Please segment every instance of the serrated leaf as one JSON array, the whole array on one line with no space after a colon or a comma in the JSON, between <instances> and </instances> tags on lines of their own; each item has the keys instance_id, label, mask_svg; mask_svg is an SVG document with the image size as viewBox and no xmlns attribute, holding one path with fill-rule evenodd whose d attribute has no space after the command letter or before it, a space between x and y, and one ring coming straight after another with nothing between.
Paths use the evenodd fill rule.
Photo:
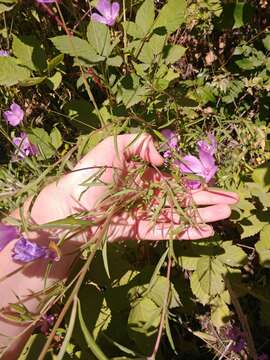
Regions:
<instances>
[{"instance_id":1,"label":"serrated leaf","mask_svg":"<svg viewBox=\"0 0 270 360\"><path fill-rule=\"evenodd\" d=\"M109 29L105 24L102 24L98 22L92 21L91 20L87 28L87 37L88 41L91 45L96 51L96 53L102 56L108 57L110 54L112 49L111 48L111 41Z\"/></svg>"},{"instance_id":2,"label":"serrated leaf","mask_svg":"<svg viewBox=\"0 0 270 360\"><path fill-rule=\"evenodd\" d=\"M127 22L123 23L122 24L127 34L131 36L135 39L140 39L144 38L144 34L142 30L138 27L138 25L131 21L125 21Z\"/></svg>"},{"instance_id":3,"label":"serrated leaf","mask_svg":"<svg viewBox=\"0 0 270 360\"><path fill-rule=\"evenodd\" d=\"M261 222L255 215L252 215L247 218L247 219L250 224L246 225L247 224L240 223L240 225L243 231L241 234L241 239L242 239L253 236L260 232L265 225L266 225L265 222Z\"/></svg>"},{"instance_id":4,"label":"serrated leaf","mask_svg":"<svg viewBox=\"0 0 270 360\"><path fill-rule=\"evenodd\" d=\"M198 277L198 280L200 284L202 289L210 296L218 294L224 291L225 286L224 281L222 276L226 271L222 263L217 259L209 257L203 256L198 260L196 272Z\"/></svg>"},{"instance_id":5,"label":"serrated leaf","mask_svg":"<svg viewBox=\"0 0 270 360\"><path fill-rule=\"evenodd\" d=\"M143 37L147 35L152 26L154 21L155 15L154 1L152 0L145 0L137 12L135 20L135 24L139 27L140 30L142 30Z\"/></svg>"},{"instance_id":6,"label":"serrated leaf","mask_svg":"<svg viewBox=\"0 0 270 360\"><path fill-rule=\"evenodd\" d=\"M247 256L245 252L239 247L235 245L231 245L233 244L229 241L227 241L222 244L222 246L225 250L225 254L219 255L217 257L222 263L233 267L240 267L245 265L247 261Z\"/></svg>"},{"instance_id":7,"label":"serrated leaf","mask_svg":"<svg viewBox=\"0 0 270 360\"><path fill-rule=\"evenodd\" d=\"M244 70L252 70L257 68L258 67L263 65L263 62L255 57L254 56L252 57L246 58L238 60L235 61L236 65L240 68Z\"/></svg>"},{"instance_id":8,"label":"serrated leaf","mask_svg":"<svg viewBox=\"0 0 270 360\"><path fill-rule=\"evenodd\" d=\"M167 29L166 30L169 34L177 30L184 21L185 20L186 10L186 1L184 0L168 0L166 4L163 6L158 15L154 23L153 28L154 29L163 28Z\"/></svg>"},{"instance_id":9,"label":"serrated leaf","mask_svg":"<svg viewBox=\"0 0 270 360\"><path fill-rule=\"evenodd\" d=\"M45 52L39 40L33 35L16 37L18 36L13 35L13 40L12 47L14 55L18 58L20 64L25 66L31 70L36 70L43 71L47 66Z\"/></svg>"},{"instance_id":10,"label":"serrated leaf","mask_svg":"<svg viewBox=\"0 0 270 360\"><path fill-rule=\"evenodd\" d=\"M58 71L52 76L47 78L47 79L46 83L48 87L52 90L56 90L61 84L62 80L62 74Z\"/></svg>"},{"instance_id":11,"label":"serrated leaf","mask_svg":"<svg viewBox=\"0 0 270 360\"><path fill-rule=\"evenodd\" d=\"M10 86L18 84L20 81L24 81L30 77L30 74L29 70L25 68L18 65L15 59L15 58L8 56L10 57L0 57L0 85L6 86Z\"/></svg>"},{"instance_id":12,"label":"serrated leaf","mask_svg":"<svg viewBox=\"0 0 270 360\"><path fill-rule=\"evenodd\" d=\"M192 275L190 280L190 284L192 292L200 302L201 303L205 306L208 302L209 304L210 299L209 295L205 293L201 287L200 283L198 279L198 276L196 271L194 271Z\"/></svg>"},{"instance_id":13,"label":"serrated leaf","mask_svg":"<svg viewBox=\"0 0 270 360\"><path fill-rule=\"evenodd\" d=\"M102 61L105 59L97 54L96 50L86 41L74 36L71 37L66 35L61 36L57 36L50 39L58 50L63 53L71 56L76 57L82 60L86 63L90 64Z\"/></svg>"},{"instance_id":14,"label":"serrated leaf","mask_svg":"<svg viewBox=\"0 0 270 360\"><path fill-rule=\"evenodd\" d=\"M31 128L31 132L28 134L30 142L38 147L39 151L39 153L38 158L43 159L43 158L48 159L52 157L55 153L55 150L51 142L51 139L48 133L42 128Z\"/></svg>"}]
</instances>

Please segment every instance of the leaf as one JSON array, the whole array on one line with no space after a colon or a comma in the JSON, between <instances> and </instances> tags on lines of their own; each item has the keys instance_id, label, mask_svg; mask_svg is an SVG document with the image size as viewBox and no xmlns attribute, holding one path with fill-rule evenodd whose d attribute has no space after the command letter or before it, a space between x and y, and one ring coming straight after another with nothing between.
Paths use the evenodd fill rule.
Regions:
<instances>
[{"instance_id":1,"label":"leaf","mask_svg":"<svg viewBox=\"0 0 270 360\"><path fill-rule=\"evenodd\" d=\"M260 233L260 240L255 244L255 248L259 256L259 261L262 266L268 268L270 268L270 224L269 224L265 226Z\"/></svg>"},{"instance_id":2,"label":"leaf","mask_svg":"<svg viewBox=\"0 0 270 360\"><path fill-rule=\"evenodd\" d=\"M107 57L110 55L111 51L112 50L110 45L111 41L110 34L108 26L105 25L98 22L92 21L91 20L87 28L87 37L88 41L92 47L96 50L97 54Z\"/></svg>"},{"instance_id":3,"label":"leaf","mask_svg":"<svg viewBox=\"0 0 270 360\"><path fill-rule=\"evenodd\" d=\"M270 49L270 35L267 35L262 41L265 48L269 51Z\"/></svg>"},{"instance_id":4,"label":"leaf","mask_svg":"<svg viewBox=\"0 0 270 360\"><path fill-rule=\"evenodd\" d=\"M140 39L144 38L144 34L142 30L138 27L138 25L131 21L127 21L123 23L122 24L127 34L131 36L135 39Z\"/></svg>"},{"instance_id":5,"label":"leaf","mask_svg":"<svg viewBox=\"0 0 270 360\"><path fill-rule=\"evenodd\" d=\"M79 299L78 300L78 316L81 328L82 331L87 344L90 349L95 356L100 360L108 360L108 358L107 357L99 347L93 337L88 330L88 329L82 315L81 307Z\"/></svg>"},{"instance_id":6,"label":"leaf","mask_svg":"<svg viewBox=\"0 0 270 360\"><path fill-rule=\"evenodd\" d=\"M55 149L59 149L63 143L62 135L61 134L57 127L54 127L51 132L50 135L51 140L51 144L53 145Z\"/></svg>"},{"instance_id":7,"label":"leaf","mask_svg":"<svg viewBox=\"0 0 270 360\"><path fill-rule=\"evenodd\" d=\"M235 245L232 245L232 242L228 241L224 241L222 245L225 251L225 254L219 255L217 257L222 263L228 265L232 267L240 267L245 265L247 261L247 256L245 252L239 247Z\"/></svg>"},{"instance_id":8,"label":"leaf","mask_svg":"<svg viewBox=\"0 0 270 360\"><path fill-rule=\"evenodd\" d=\"M166 50L167 53L165 57L165 63L168 64L172 64L179 60L185 53L186 49L186 48L180 45L171 45L173 46L169 46Z\"/></svg>"},{"instance_id":9,"label":"leaf","mask_svg":"<svg viewBox=\"0 0 270 360\"><path fill-rule=\"evenodd\" d=\"M108 66L119 67L122 65L123 61L121 56L119 55L116 56L107 58L106 62Z\"/></svg>"},{"instance_id":10,"label":"leaf","mask_svg":"<svg viewBox=\"0 0 270 360\"><path fill-rule=\"evenodd\" d=\"M128 332L131 339L135 342L139 349L145 353L147 353L152 350L159 324L160 320L160 309L153 301L146 297L136 302L134 306L131 309L128 319Z\"/></svg>"},{"instance_id":11,"label":"leaf","mask_svg":"<svg viewBox=\"0 0 270 360\"><path fill-rule=\"evenodd\" d=\"M20 64L25 66L31 70L37 70L42 71L47 68L45 52L40 42L36 37L32 35L26 36L22 36L18 37L13 34L13 40L12 47L14 55L18 58Z\"/></svg>"},{"instance_id":12,"label":"leaf","mask_svg":"<svg viewBox=\"0 0 270 360\"><path fill-rule=\"evenodd\" d=\"M210 299L209 295L205 293L201 287L200 283L198 279L198 275L196 271L194 271L192 275L190 280L190 284L192 292L200 302L201 304L206 305L208 302L209 304Z\"/></svg>"},{"instance_id":13,"label":"leaf","mask_svg":"<svg viewBox=\"0 0 270 360\"><path fill-rule=\"evenodd\" d=\"M56 56L53 59L49 60L47 66L49 74L50 73L60 64L61 64L64 59L64 54L60 54Z\"/></svg>"},{"instance_id":14,"label":"leaf","mask_svg":"<svg viewBox=\"0 0 270 360\"><path fill-rule=\"evenodd\" d=\"M247 221L252 224L249 225L248 223L248 225L244 224L241 221L240 225L243 231L241 234L241 239L242 239L253 236L260 232L264 226L265 224L265 222L261 222L255 215L252 215L247 218Z\"/></svg>"},{"instance_id":15,"label":"leaf","mask_svg":"<svg viewBox=\"0 0 270 360\"><path fill-rule=\"evenodd\" d=\"M30 142L38 147L40 153L41 154L37 157L43 159L48 159L52 157L55 153L55 150L51 142L51 139L48 133L42 128L31 128L31 132L28 133Z\"/></svg>"},{"instance_id":16,"label":"leaf","mask_svg":"<svg viewBox=\"0 0 270 360\"><path fill-rule=\"evenodd\" d=\"M19 86L23 87L34 86L39 84L43 82L43 81L47 79L47 77L45 76L41 77L32 77L23 81L21 81L19 82Z\"/></svg>"},{"instance_id":17,"label":"leaf","mask_svg":"<svg viewBox=\"0 0 270 360\"><path fill-rule=\"evenodd\" d=\"M211 321L213 322L214 326L218 328L218 329L222 326L223 326L229 321L230 317L230 310L226 303L220 298L218 298L217 301L215 301L214 305L211 306Z\"/></svg>"},{"instance_id":18,"label":"leaf","mask_svg":"<svg viewBox=\"0 0 270 360\"><path fill-rule=\"evenodd\" d=\"M8 56L10 57L0 57L0 85L7 86L11 86L17 84L21 81L24 81L30 77L30 73L28 69L25 68L18 65L15 59L15 58Z\"/></svg>"},{"instance_id":19,"label":"leaf","mask_svg":"<svg viewBox=\"0 0 270 360\"><path fill-rule=\"evenodd\" d=\"M137 12L135 20L135 23L142 32L144 38L147 35L152 26L154 21L155 15L154 1L152 0L145 0Z\"/></svg>"},{"instance_id":20,"label":"leaf","mask_svg":"<svg viewBox=\"0 0 270 360\"><path fill-rule=\"evenodd\" d=\"M163 6L158 15L154 23L153 29L163 28L167 29L166 30L169 34L177 30L184 21L185 20L186 10L186 1L184 0L168 0L166 4Z\"/></svg>"},{"instance_id":21,"label":"leaf","mask_svg":"<svg viewBox=\"0 0 270 360\"><path fill-rule=\"evenodd\" d=\"M234 9L233 14L234 22L233 29L235 29L243 26L244 25L243 18L243 12L245 4L246 3L244 3L238 2L240 3L236 3Z\"/></svg>"},{"instance_id":22,"label":"leaf","mask_svg":"<svg viewBox=\"0 0 270 360\"><path fill-rule=\"evenodd\" d=\"M71 37L66 35L58 36L50 39L58 50L63 53L75 57L77 57L87 63L90 64L102 61L105 59L97 54L96 50L86 41L74 36Z\"/></svg>"},{"instance_id":23,"label":"leaf","mask_svg":"<svg viewBox=\"0 0 270 360\"><path fill-rule=\"evenodd\" d=\"M255 57L253 56L251 57L238 60L235 61L238 67L244 70L252 70L257 68L258 67L263 65L263 62Z\"/></svg>"},{"instance_id":24,"label":"leaf","mask_svg":"<svg viewBox=\"0 0 270 360\"><path fill-rule=\"evenodd\" d=\"M260 167L255 169L253 172L252 177L253 181L258 184L265 188L268 188L270 185L270 162L267 163Z\"/></svg>"},{"instance_id":25,"label":"leaf","mask_svg":"<svg viewBox=\"0 0 270 360\"><path fill-rule=\"evenodd\" d=\"M198 260L196 272L198 277L199 282L204 292L211 296L221 293L225 287L223 277L222 275L226 270L220 261L216 259L209 257L203 256Z\"/></svg>"},{"instance_id":26,"label":"leaf","mask_svg":"<svg viewBox=\"0 0 270 360\"><path fill-rule=\"evenodd\" d=\"M122 94L122 100L126 107L129 108L132 106L145 99L145 97L149 92L147 88L146 90L146 87L141 85L139 79L135 74L132 74L127 76L121 80L121 86L120 90Z\"/></svg>"},{"instance_id":27,"label":"leaf","mask_svg":"<svg viewBox=\"0 0 270 360\"><path fill-rule=\"evenodd\" d=\"M55 90L61 85L62 79L62 74L58 71L52 76L47 78L47 79L46 83L49 88L54 91Z\"/></svg>"}]
</instances>

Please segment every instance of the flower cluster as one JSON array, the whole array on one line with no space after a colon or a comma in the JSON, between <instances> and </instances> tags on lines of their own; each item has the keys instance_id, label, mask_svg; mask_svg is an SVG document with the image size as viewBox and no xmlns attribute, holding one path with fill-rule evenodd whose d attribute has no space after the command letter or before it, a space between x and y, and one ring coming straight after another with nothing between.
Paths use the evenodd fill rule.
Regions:
<instances>
[{"instance_id":1,"label":"flower cluster","mask_svg":"<svg viewBox=\"0 0 270 360\"><path fill-rule=\"evenodd\" d=\"M218 168L215 163L215 159L214 156L217 150L217 143L215 138L213 134L208 134L208 140L201 140L197 142L198 151L199 155L198 157L191 155L184 155L180 153L181 157L181 160L175 160L174 165L178 166L180 170L183 174L192 174L203 179L205 183L209 183L212 179L216 173ZM162 131L162 135L166 138L165 151L163 155L165 158L169 158L173 156L173 151L178 151L178 141L179 139L175 132L166 129ZM186 178L185 181L186 186L191 189L198 189L201 185L201 181L196 179L193 180Z\"/></svg>"},{"instance_id":2,"label":"flower cluster","mask_svg":"<svg viewBox=\"0 0 270 360\"><path fill-rule=\"evenodd\" d=\"M27 156L33 156L38 154L38 150L36 146L32 144L31 143L29 139L27 134L25 132L21 132L20 136L16 137L13 137L12 141L15 147L16 147L15 151L15 155L14 153L16 159L22 159ZM24 118L24 112L20 105L16 104L18 103L13 102L10 106L9 110L6 110L3 115L4 115L4 119L8 125L10 125L14 127L16 127L22 123Z\"/></svg>"},{"instance_id":3,"label":"flower cluster","mask_svg":"<svg viewBox=\"0 0 270 360\"><path fill-rule=\"evenodd\" d=\"M53 248L53 246L49 247L41 246L36 243L30 241L20 234L20 232L18 228L14 226L0 223L0 251L3 250L6 245L13 240L19 238L16 242L12 250L12 260L20 262L25 263L33 261L39 259L47 259L56 261L59 260L58 254Z\"/></svg>"}]
</instances>

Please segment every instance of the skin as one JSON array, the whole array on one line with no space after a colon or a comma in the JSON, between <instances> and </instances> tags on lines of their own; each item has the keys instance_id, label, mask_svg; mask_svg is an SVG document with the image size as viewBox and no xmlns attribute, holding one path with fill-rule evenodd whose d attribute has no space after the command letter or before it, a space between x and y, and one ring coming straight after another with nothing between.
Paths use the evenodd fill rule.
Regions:
<instances>
[{"instance_id":1,"label":"skin","mask_svg":"<svg viewBox=\"0 0 270 360\"><path fill-rule=\"evenodd\" d=\"M156 150L152 139L149 135L145 134L139 136L128 134L117 136L117 152L113 137L106 138L80 160L72 172L64 176L60 180L45 187L37 197L31 209L30 218L32 223L41 224L64 218L79 211L96 209L100 200L108 191L106 184L119 183L131 166L136 166L130 159L135 155L152 165L145 173L141 179L134 179L141 186L146 186L150 182L165 181L167 176L158 171L157 167L161 166L164 160ZM169 204L165 209L155 225L151 223L147 215L147 211L135 210L131 212L123 212L116 215L111 219L108 235L109 242L127 239L142 240L165 240L169 238L169 233L173 226L179 226L180 220L174 208ZM177 236L180 240L193 240L211 237L214 232L212 226L204 224L221 220L229 217L231 212L230 207L238 201L238 197L235 193L214 189L199 189L188 194L181 205L190 201L190 195L198 207L197 220L200 225L190 227ZM17 273L1 282L1 291L0 304L2 308L7 307L9 303L17 302L16 294L30 311L36 313L39 302L35 297L27 298L30 294L42 290L44 285L43 278L46 266L46 260L38 260L32 264L25 270ZM2 359L16 359L30 332L19 338L13 339L21 333L24 327L0 318L0 333L8 336L0 336L0 344L5 345L10 345L10 350L3 355ZM77 256L73 254L64 256L54 264L54 269L50 274L48 285L67 278L71 266ZM11 260L11 251L16 241L11 241L0 254L0 278L19 268L21 265ZM89 239L89 233L93 234L97 231L97 227L92 227L84 234L76 237L65 243L62 249L62 253L69 253L77 249ZM96 167L106 167L101 177L103 186L92 186L86 192L82 184L98 171ZM46 246L51 237L56 234L49 232L39 231L26 234L30 240ZM29 209L31 198L23 206L25 216L29 216ZM19 209L10 214L16 218L20 218Z\"/></svg>"}]
</instances>

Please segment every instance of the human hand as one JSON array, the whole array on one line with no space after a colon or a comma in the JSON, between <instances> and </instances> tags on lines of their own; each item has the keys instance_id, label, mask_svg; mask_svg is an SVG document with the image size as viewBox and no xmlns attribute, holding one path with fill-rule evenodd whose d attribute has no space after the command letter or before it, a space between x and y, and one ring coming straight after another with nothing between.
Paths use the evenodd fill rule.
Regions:
<instances>
[{"instance_id":1,"label":"human hand","mask_svg":"<svg viewBox=\"0 0 270 360\"><path fill-rule=\"evenodd\" d=\"M82 210L93 210L108 193L108 186L113 183L119 187L123 179L127 174L129 169L136 166L132 158L136 156L155 167L162 165L164 160L155 148L152 137L147 134L128 134L107 138L100 143L79 161L72 172L62 178L57 185L59 196L64 207L59 208L59 218L68 216ZM117 214L111 218L108 234L109 241L128 239L143 240L161 240L168 239L174 227L179 227L182 221L176 211L170 205L165 208L157 221L153 223L147 210L135 209ZM213 235L213 227L205 224L228 218L231 212L229 205L236 204L238 197L236 193L210 188L206 190L200 189L186 193L186 198L180 205L187 203L187 198L199 208L196 214L196 225L184 227L182 232L178 233L176 239L191 240L206 238ZM134 184L139 182L143 187L152 182L160 183L168 180L168 176L153 168L149 168L140 180L135 180ZM98 185L89 185L90 179L96 178L99 173ZM92 234L97 230L96 226L91 229ZM42 211L46 211L46 208L41 206Z\"/></svg>"}]
</instances>

